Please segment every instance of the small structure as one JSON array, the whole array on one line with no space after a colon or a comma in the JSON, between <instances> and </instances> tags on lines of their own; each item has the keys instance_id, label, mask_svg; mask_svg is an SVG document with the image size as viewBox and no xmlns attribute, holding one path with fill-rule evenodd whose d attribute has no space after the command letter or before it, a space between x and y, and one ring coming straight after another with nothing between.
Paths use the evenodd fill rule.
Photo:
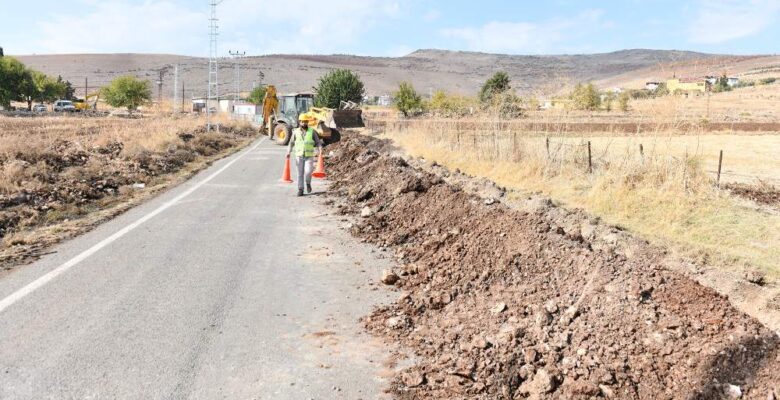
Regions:
<instances>
[{"instance_id":1,"label":"small structure","mask_svg":"<svg viewBox=\"0 0 780 400\"><path fill-rule=\"evenodd\" d=\"M645 83L645 89L649 90L650 91L654 91L658 89L658 88L661 84L661 82L655 81L650 81Z\"/></svg>"},{"instance_id":2,"label":"small structure","mask_svg":"<svg viewBox=\"0 0 780 400\"><path fill-rule=\"evenodd\" d=\"M667 89L672 93L678 92L689 93L696 93L694 92L704 93L710 90L711 84L705 76L700 78L675 78L667 80Z\"/></svg>"},{"instance_id":3,"label":"small structure","mask_svg":"<svg viewBox=\"0 0 780 400\"><path fill-rule=\"evenodd\" d=\"M191 101L192 103L192 111L197 113L206 112L206 108L207 100L205 97L193 97ZM209 107L211 108L212 112L218 112L218 105L217 101L212 99L213 100L208 100Z\"/></svg>"},{"instance_id":4,"label":"small structure","mask_svg":"<svg viewBox=\"0 0 780 400\"><path fill-rule=\"evenodd\" d=\"M572 100L569 99L556 98L550 99L540 101L539 109L546 110L553 109L562 110L567 109Z\"/></svg>"},{"instance_id":5,"label":"small structure","mask_svg":"<svg viewBox=\"0 0 780 400\"><path fill-rule=\"evenodd\" d=\"M382 95L377 98L377 105L386 107L392 105L393 100L391 96L386 94Z\"/></svg>"},{"instance_id":6,"label":"small structure","mask_svg":"<svg viewBox=\"0 0 780 400\"><path fill-rule=\"evenodd\" d=\"M727 80L727 85L731 87L738 85L740 80L739 79L738 77L728 77Z\"/></svg>"}]
</instances>

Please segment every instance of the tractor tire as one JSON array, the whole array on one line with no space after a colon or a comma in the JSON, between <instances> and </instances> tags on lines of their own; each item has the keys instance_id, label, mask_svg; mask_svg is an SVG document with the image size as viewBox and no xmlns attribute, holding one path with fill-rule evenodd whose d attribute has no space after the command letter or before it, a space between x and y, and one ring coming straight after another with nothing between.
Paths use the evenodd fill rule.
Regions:
<instances>
[{"instance_id":1,"label":"tractor tire","mask_svg":"<svg viewBox=\"0 0 780 400\"><path fill-rule=\"evenodd\" d=\"M325 146L335 143L339 142L341 139L341 134L339 130L331 128L331 134L328 138L323 138L323 141Z\"/></svg>"},{"instance_id":2,"label":"tractor tire","mask_svg":"<svg viewBox=\"0 0 780 400\"><path fill-rule=\"evenodd\" d=\"M277 145L288 145L290 141L292 134L292 130L287 124L279 123L274 126L273 135L273 139Z\"/></svg>"}]
</instances>

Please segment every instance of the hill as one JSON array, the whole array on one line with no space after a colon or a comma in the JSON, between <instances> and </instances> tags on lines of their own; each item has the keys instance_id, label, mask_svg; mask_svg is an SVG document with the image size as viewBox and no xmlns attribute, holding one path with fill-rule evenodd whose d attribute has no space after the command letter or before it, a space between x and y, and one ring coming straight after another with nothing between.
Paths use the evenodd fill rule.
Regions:
<instances>
[{"instance_id":1,"label":"hill","mask_svg":"<svg viewBox=\"0 0 780 400\"><path fill-rule=\"evenodd\" d=\"M512 78L515 86L521 94L554 92L580 81L592 81L608 82L609 79L671 63L687 63L725 59L736 61L757 57L724 56L683 51L652 50L637 49L598 54L525 56L437 50L419 50L402 57L377 57L342 55L269 55L243 58L241 62L241 88L246 91L259 82L276 84L282 92L309 91L323 73L334 68L350 68L362 76L369 94L378 95L392 92L402 80L411 81L420 92L439 89L466 94L474 94L488 77L496 71L506 71ZM154 54L68 54L64 55L26 55L17 57L27 65L52 75L60 75L76 84L81 95L86 77L89 87L104 85L116 76L130 74L157 82L160 70L165 70L163 95L170 98L173 90L173 66L178 63L180 78L184 84L186 97L204 95L207 82L207 58ZM220 68L221 93L234 92L234 75L233 60L222 60Z\"/></svg>"}]
</instances>

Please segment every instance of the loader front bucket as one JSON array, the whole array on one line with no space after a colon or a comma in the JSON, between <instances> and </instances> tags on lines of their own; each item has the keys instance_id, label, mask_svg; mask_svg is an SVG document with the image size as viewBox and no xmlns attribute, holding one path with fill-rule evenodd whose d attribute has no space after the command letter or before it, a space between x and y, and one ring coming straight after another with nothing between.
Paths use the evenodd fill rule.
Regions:
<instances>
[{"instance_id":1,"label":"loader front bucket","mask_svg":"<svg viewBox=\"0 0 780 400\"><path fill-rule=\"evenodd\" d=\"M362 117L362 110L358 109L352 110L333 110L333 121L337 128L341 129L346 128L360 128L365 127Z\"/></svg>"}]
</instances>

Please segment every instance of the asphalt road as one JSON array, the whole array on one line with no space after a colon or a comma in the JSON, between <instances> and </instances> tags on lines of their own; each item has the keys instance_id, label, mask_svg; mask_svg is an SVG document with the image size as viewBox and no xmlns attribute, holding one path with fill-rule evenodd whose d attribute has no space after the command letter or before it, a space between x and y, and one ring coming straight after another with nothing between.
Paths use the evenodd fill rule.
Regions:
<instances>
[{"instance_id":1,"label":"asphalt road","mask_svg":"<svg viewBox=\"0 0 780 400\"><path fill-rule=\"evenodd\" d=\"M55 253L0 278L0 399L373 399L382 395L386 349L361 330L358 319L393 294L373 284L387 262L366 246L355 242L338 225L346 223L327 213L320 196L295 198L293 185L278 184L284 149L260 140L251 147L219 162L185 183L82 236L54 248ZM322 181L315 181L315 193L326 188Z\"/></svg>"}]
</instances>

